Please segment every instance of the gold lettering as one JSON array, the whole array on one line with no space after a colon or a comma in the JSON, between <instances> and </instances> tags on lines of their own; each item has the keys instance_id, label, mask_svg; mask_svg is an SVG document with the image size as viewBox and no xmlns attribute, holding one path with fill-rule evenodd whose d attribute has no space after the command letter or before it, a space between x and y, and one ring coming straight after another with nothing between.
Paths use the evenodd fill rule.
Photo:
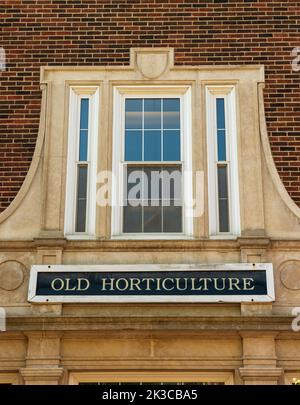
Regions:
<instances>
[{"instance_id":1,"label":"gold lettering","mask_svg":"<svg viewBox=\"0 0 300 405\"><path fill-rule=\"evenodd\" d=\"M141 289L139 285L141 281L140 279L136 278L131 278L130 281L130 291L134 291L135 289L141 291Z\"/></svg>"},{"instance_id":2,"label":"gold lettering","mask_svg":"<svg viewBox=\"0 0 300 405\"><path fill-rule=\"evenodd\" d=\"M64 287L64 283L63 279L57 278L55 279L51 282L51 286L52 290L57 291L61 291ZM56 288L55 285L58 281L60 283L60 287Z\"/></svg>"},{"instance_id":3,"label":"gold lettering","mask_svg":"<svg viewBox=\"0 0 300 405\"><path fill-rule=\"evenodd\" d=\"M196 288L195 283L197 279L193 278L189 279L191 280L191 290L194 291L198 291L202 289L201 285L199 288Z\"/></svg>"},{"instance_id":4,"label":"gold lettering","mask_svg":"<svg viewBox=\"0 0 300 405\"><path fill-rule=\"evenodd\" d=\"M252 278L243 278L243 290L254 290L255 286L254 288L254 284L251 288L250 285L251 282L254 283L254 279Z\"/></svg>"},{"instance_id":5,"label":"gold lettering","mask_svg":"<svg viewBox=\"0 0 300 405\"><path fill-rule=\"evenodd\" d=\"M78 286L77 290L80 291L85 291L90 287L90 283L88 279L84 278L78 278ZM86 286L84 287L83 288L82 283L86 282Z\"/></svg>"},{"instance_id":6,"label":"gold lettering","mask_svg":"<svg viewBox=\"0 0 300 405\"><path fill-rule=\"evenodd\" d=\"M117 278L116 285L116 289L120 291L124 291L128 289L129 285L129 283L127 279L123 278L119 278L118 280ZM124 288L120 287L120 282L124 282L125 286L123 287Z\"/></svg>"},{"instance_id":7,"label":"gold lettering","mask_svg":"<svg viewBox=\"0 0 300 405\"><path fill-rule=\"evenodd\" d=\"M198 290L208 291L208 281L212 282L212 279L210 278L200 278L199 281L200 283L202 280L204 285L203 290L201 286L199 289L196 290Z\"/></svg>"},{"instance_id":8,"label":"gold lettering","mask_svg":"<svg viewBox=\"0 0 300 405\"><path fill-rule=\"evenodd\" d=\"M165 278L164 280L163 278L162 284L162 288L167 291L169 291L174 290L175 286L174 288L174 279L170 278ZM173 287L169 288L166 287L166 283L167 281L171 281L173 283Z\"/></svg>"},{"instance_id":9,"label":"gold lettering","mask_svg":"<svg viewBox=\"0 0 300 405\"><path fill-rule=\"evenodd\" d=\"M114 291L114 286L113 286L115 279L113 278L109 279L103 278L102 281L102 291L106 291L106 285L108 284L110 288L109 289L110 291Z\"/></svg>"},{"instance_id":10,"label":"gold lettering","mask_svg":"<svg viewBox=\"0 0 300 405\"><path fill-rule=\"evenodd\" d=\"M160 291L161 290L160 286L161 288L161 279L160 278L156 278L157 285L156 286L156 291Z\"/></svg>"},{"instance_id":11,"label":"gold lettering","mask_svg":"<svg viewBox=\"0 0 300 405\"><path fill-rule=\"evenodd\" d=\"M188 279L186 278L175 278L176 282L176 286L177 290L182 291L183 291L187 290L188 286ZM180 285L180 281L182 280L186 281L185 282L184 288L181 288Z\"/></svg>"},{"instance_id":12,"label":"gold lettering","mask_svg":"<svg viewBox=\"0 0 300 405\"><path fill-rule=\"evenodd\" d=\"M237 278L231 278L227 279L229 280L229 289L227 289L231 291L235 289L233 287L234 285L236 290L241 290L241 289L238 284L240 283L240 280Z\"/></svg>"},{"instance_id":13,"label":"gold lettering","mask_svg":"<svg viewBox=\"0 0 300 405\"><path fill-rule=\"evenodd\" d=\"M71 279L67 278L65 280L66 282L65 291L74 291L76 290L76 286L75 285L72 289L70 286L70 283Z\"/></svg>"},{"instance_id":14,"label":"gold lettering","mask_svg":"<svg viewBox=\"0 0 300 405\"><path fill-rule=\"evenodd\" d=\"M215 290L216 290L220 291L225 290L225 283L226 279L225 278L219 279L220 278L215 278L213 279L214 283L214 286ZM221 281L223 282L221 287L218 287L218 282L219 280L223 280Z\"/></svg>"},{"instance_id":15,"label":"gold lettering","mask_svg":"<svg viewBox=\"0 0 300 405\"><path fill-rule=\"evenodd\" d=\"M151 290L150 285L151 280L153 282L156 280L152 278L144 278L141 280L143 284L145 281L146 285L145 291L149 291Z\"/></svg>"}]
</instances>

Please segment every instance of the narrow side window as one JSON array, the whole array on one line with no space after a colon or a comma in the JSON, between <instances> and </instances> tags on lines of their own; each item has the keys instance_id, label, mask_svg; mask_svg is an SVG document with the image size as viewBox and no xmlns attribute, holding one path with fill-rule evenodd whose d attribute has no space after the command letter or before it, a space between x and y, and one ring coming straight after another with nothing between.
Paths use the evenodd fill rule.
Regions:
<instances>
[{"instance_id":1,"label":"narrow side window","mask_svg":"<svg viewBox=\"0 0 300 405\"><path fill-rule=\"evenodd\" d=\"M231 236L240 235L240 219L239 196L238 173L237 146L236 123L235 90L233 86L208 86L206 90L206 112L207 134L208 156L209 223L209 228L210 236Z\"/></svg>"},{"instance_id":2,"label":"narrow side window","mask_svg":"<svg viewBox=\"0 0 300 405\"><path fill-rule=\"evenodd\" d=\"M65 235L70 237L75 236L93 236L95 232L96 190L96 175L97 168L96 161L98 129L98 108L99 92L98 88L90 87L77 87L70 89L69 121L68 140L67 175L65 218Z\"/></svg>"}]
</instances>

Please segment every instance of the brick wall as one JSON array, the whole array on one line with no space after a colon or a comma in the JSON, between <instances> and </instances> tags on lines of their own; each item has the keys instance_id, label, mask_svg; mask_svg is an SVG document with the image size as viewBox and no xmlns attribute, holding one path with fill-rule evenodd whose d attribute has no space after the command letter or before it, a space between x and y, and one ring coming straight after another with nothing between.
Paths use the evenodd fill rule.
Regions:
<instances>
[{"instance_id":1,"label":"brick wall","mask_svg":"<svg viewBox=\"0 0 300 405\"><path fill-rule=\"evenodd\" d=\"M41 94L39 87L39 69L41 65L86 65L127 64L129 60L129 48L135 46L170 46L175 48L176 64L232 64L257 63L266 65L265 103L269 136L274 156L280 176L293 199L300 207L300 72L292 72L292 49L300 44L300 2L291 0L282 1L218 0L71 0L2 0L0 5L1 21L0 46L6 50L7 66L6 72L0 72L1 121L0 146L0 211L6 208L14 198L22 183L28 169L34 149L38 130Z\"/></svg>"}]
</instances>

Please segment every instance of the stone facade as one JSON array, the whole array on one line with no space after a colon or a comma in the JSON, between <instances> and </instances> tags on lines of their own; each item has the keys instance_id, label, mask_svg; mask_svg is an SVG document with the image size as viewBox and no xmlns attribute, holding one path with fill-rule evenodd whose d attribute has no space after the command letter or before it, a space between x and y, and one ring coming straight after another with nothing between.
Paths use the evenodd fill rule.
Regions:
<instances>
[{"instance_id":1,"label":"stone facade","mask_svg":"<svg viewBox=\"0 0 300 405\"><path fill-rule=\"evenodd\" d=\"M7 312L7 331L0 334L0 382L32 384L75 384L88 381L170 381L199 381L241 384L289 384L300 375L300 334L292 330L293 308L300 305L300 209L291 199L278 176L271 153L267 133L263 100L264 70L263 65L223 66L177 66L174 62L174 50L167 48L132 48L129 66L81 67L48 66L41 70L42 105L39 133L31 166L22 187L13 202L0 215L0 304ZM98 170L110 170L112 163L112 95L115 86L144 85L172 85L180 83L192 88L193 171L202 170L207 177L204 103L204 86L208 84L235 84L238 92L238 145L241 218L241 236L229 239L211 239L208 233L208 208L207 195L204 200L204 215L194 220L194 238L179 240L128 240L110 238L110 207L96 207L96 238L88 240L67 239L64 234L69 86L74 85L99 85L101 95L100 110ZM75 303L39 304L29 303L27 299L30 267L35 264L133 264L238 263L257 262L273 263L276 300L272 303L243 303L91 304Z\"/></svg>"}]
</instances>

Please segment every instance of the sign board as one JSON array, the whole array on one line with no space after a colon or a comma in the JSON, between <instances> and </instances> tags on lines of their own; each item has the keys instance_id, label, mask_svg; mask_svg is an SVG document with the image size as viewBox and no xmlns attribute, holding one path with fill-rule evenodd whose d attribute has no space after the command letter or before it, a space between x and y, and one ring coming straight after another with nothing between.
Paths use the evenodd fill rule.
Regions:
<instances>
[{"instance_id":1,"label":"sign board","mask_svg":"<svg viewBox=\"0 0 300 405\"><path fill-rule=\"evenodd\" d=\"M31 267L30 282L28 300L32 302L63 302L67 303L78 302L104 302L108 303L125 302L270 302L275 300L274 291L273 269L272 264L267 263L260 264L237 263L233 264L211 265L198 265L194 264L182 265L149 265L145 264L123 265L38 265Z\"/></svg>"}]
</instances>

